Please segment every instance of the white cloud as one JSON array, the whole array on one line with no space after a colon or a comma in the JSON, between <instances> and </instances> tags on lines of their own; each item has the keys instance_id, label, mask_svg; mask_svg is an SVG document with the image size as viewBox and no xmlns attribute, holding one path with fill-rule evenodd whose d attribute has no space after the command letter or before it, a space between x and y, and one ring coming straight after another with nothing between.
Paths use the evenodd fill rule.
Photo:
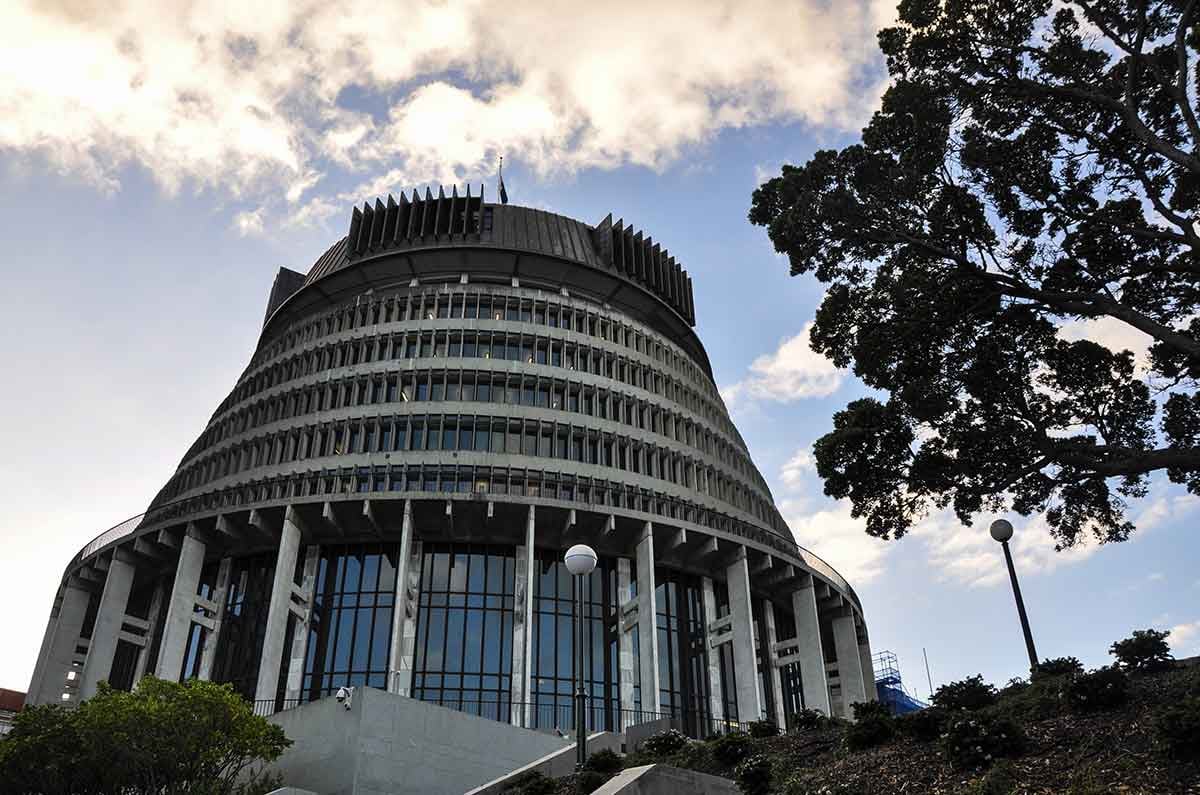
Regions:
<instances>
[{"instance_id":1,"label":"white cloud","mask_svg":"<svg viewBox=\"0 0 1200 795\"><path fill-rule=\"evenodd\" d=\"M874 33L894 16L893 0L856 0L852 3L750 1L563 3L508 3L503 9L473 0L442 3L306 2L204 3L170 0L149 6L123 0L94 4L61 0L15 1L0 28L0 152L43 155L59 170L84 176L107 191L118 190L120 169L131 163L145 166L164 189L212 188L262 204L265 196L296 203L335 165L354 172L395 174L389 188L490 175L500 153L543 175L632 163L659 169L723 130L779 120L853 131L866 119L884 85ZM387 112L372 116L362 109L377 99Z\"/></svg>"},{"instance_id":2,"label":"white cloud","mask_svg":"<svg viewBox=\"0 0 1200 795\"><path fill-rule=\"evenodd\" d=\"M837 391L846 376L846 371L839 369L822 355L810 348L810 336L813 324L810 320L803 328L800 333L781 342L775 352L760 356L753 361L745 378L721 390L724 401L732 407L750 401L790 402L809 397L825 397Z\"/></svg>"},{"instance_id":3,"label":"white cloud","mask_svg":"<svg viewBox=\"0 0 1200 795\"><path fill-rule=\"evenodd\" d=\"M262 235L264 231L264 208L260 207L252 211L240 211L233 217L232 228L241 236Z\"/></svg>"},{"instance_id":4,"label":"white cloud","mask_svg":"<svg viewBox=\"0 0 1200 795\"><path fill-rule=\"evenodd\" d=\"M1148 582L1160 582L1165 581L1166 578L1164 574L1160 572L1152 572L1147 577Z\"/></svg>"},{"instance_id":5,"label":"white cloud","mask_svg":"<svg viewBox=\"0 0 1200 795\"><path fill-rule=\"evenodd\" d=\"M1200 620L1174 625L1169 628L1170 633L1168 640L1174 655L1178 657L1194 655L1200 652Z\"/></svg>"},{"instance_id":6,"label":"white cloud","mask_svg":"<svg viewBox=\"0 0 1200 795\"><path fill-rule=\"evenodd\" d=\"M807 447L801 447L781 468L779 477L786 489L795 491L802 488L805 476L816 473L815 462Z\"/></svg>"},{"instance_id":7,"label":"white cloud","mask_svg":"<svg viewBox=\"0 0 1200 795\"><path fill-rule=\"evenodd\" d=\"M855 586L872 581L883 573L885 560L892 550L889 542L867 535L863 521L850 516L850 504L845 501L834 503L828 508L814 512L807 511L807 500L786 500L778 505L797 542L823 559Z\"/></svg>"}]
</instances>

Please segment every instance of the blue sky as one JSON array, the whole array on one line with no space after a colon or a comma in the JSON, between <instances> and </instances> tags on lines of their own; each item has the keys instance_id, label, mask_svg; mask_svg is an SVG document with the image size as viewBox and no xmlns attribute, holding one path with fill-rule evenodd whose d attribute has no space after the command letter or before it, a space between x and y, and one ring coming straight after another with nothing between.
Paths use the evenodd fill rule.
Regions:
<instances>
[{"instance_id":1,"label":"blue sky","mask_svg":"<svg viewBox=\"0 0 1200 795\"><path fill-rule=\"evenodd\" d=\"M804 334L822 293L815 280L790 277L762 231L745 221L752 190L784 162L801 162L817 148L848 144L876 102L883 77L871 34L891 13L881 0L831 9L824 3L797 3L789 20L768 4L710 5L681 16L668 4L546 17L517 4L503 19L461 3L390 19L376 4L338 8L256 5L255 17L191 6L149 13L117 3L102 17L89 17L72 4L16 7L0 29L0 218L4 383L0 396L3 575L0 579L0 687L25 689L62 565L97 532L143 510L237 378L253 349L273 275L280 265L303 270L344 230L352 201L437 182L484 182L495 197L494 163L502 153L511 202L541 207L594 223L610 211L660 240L693 275L699 330L736 422L799 540L847 575L863 600L875 650L894 650L910 687L927 696L921 649L927 648L934 684L978 672L999 684L1023 672L1024 652L999 548L986 537L987 516L968 528L936 515L898 543L869 539L845 506L823 496L808 453L837 410L866 390L807 349ZM1197 501L1157 480L1149 496L1131 507L1140 529L1127 544L1057 553L1037 518L1017 519L1013 545L1040 655L1074 654L1091 666L1105 663L1108 643L1140 627L1174 628L1177 655L1200 654L1200 544L1196 542ZM1092 324L1063 331L1138 350L1141 342L1117 326Z\"/></svg>"}]
</instances>

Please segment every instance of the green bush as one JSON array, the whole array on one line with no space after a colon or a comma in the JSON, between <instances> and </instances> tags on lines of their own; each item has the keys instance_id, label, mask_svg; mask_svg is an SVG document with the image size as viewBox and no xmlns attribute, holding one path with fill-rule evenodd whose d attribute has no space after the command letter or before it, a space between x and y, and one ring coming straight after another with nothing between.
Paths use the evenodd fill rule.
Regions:
<instances>
[{"instance_id":1,"label":"green bush","mask_svg":"<svg viewBox=\"0 0 1200 795\"><path fill-rule=\"evenodd\" d=\"M990 769L977 783L970 791L971 795L1012 795L1015 791L1018 783L1010 763L1005 760L1001 760Z\"/></svg>"},{"instance_id":2,"label":"green bush","mask_svg":"<svg viewBox=\"0 0 1200 795\"><path fill-rule=\"evenodd\" d=\"M779 733L779 729L777 725L774 721L767 719L762 720L753 721L748 724L749 735L754 738L761 738L776 737Z\"/></svg>"},{"instance_id":3,"label":"green bush","mask_svg":"<svg viewBox=\"0 0 1200 795\"><path fill-rule=\"evenodd\" d=\"M609 749L603 749L590 754L584 764L583 769L611 775L618 772L624 767L622 756Z\"/></svg>"},{"instance_id":4,"label":"green bush","mask_svg":"<svg viewBox=\"0 0 1200 795\"><path fill-rule=\"evenodd\" d=\"M873 717L893 718L891 711L884 703L877 701L854 702L851 707L854 718L857 721Z\"/></svg>"},{"instance_id":5,"label":"green bush","mask_svg":"<svg viewBox=\"0 0 1200 795\"><path fill-rule=\"evenodd\" d=\"M642 742L642 750L655 757L665 757L677 752L685 747L689 742L688 738L677 730L671 729L649 737Z\"/></svg>"},{"instance_id":6,"label":"green bush","mask_svg":"<svg viewBox=\"0 0 1200 795\"><path fill-rule=\"evenodd\" d=\"M951 716L946 724L946 731L943 737L943 747L953 764L961 768L971 768L986 767L999 758L1016 756L1023 750L1025 742L1024 734L1017 724L1003 717L994 717L978 714Z\"/></svg>"},{"instance_id":7,"label":"green bush","mask_svg":"<svg viewBox=\"0 0 1200 795\"><path fill-rule=\"evenodd\" d=\"M1200 696L1193 696L1163 710L1154 721L1157 738L1171 756L1186 760L1200 760Z\"/></svg>"},{"instance_id":8,"label":"green bush","mask_svg":"<svg viewBox=\"0 0 1200 795\"><path fill-rule=\"evenodd\" d=\"M574 783L576 795L588 795L605 784L612 776L591 770L585 770L576 774Z\"/></svg>"},{"instance_id":9,"label":"green bush","mask_svg":"<svg viewBox=\"0 0 1200 795\"><path fill-rule=\"evenodd\" d=\"M1024 691L1031 685L1031 681L1018 677L1014 677L1009 679L1007 683L998 691L998 698L1002 698L1018 694ZM1033 676L1032 679L1037 679L1037 676Z\"/></svg>"},{"instance_id":10,"label":"green bush","mask_svg":"<svg viewBox=\"0 0 1200 795\"><path fill-rule=\"evenodd\" d=\"M70 711L59 706L32 707L17 714L13 729L0 744L0 793L86 793L193 792L208 795L228 795L260 789L264 777L246 775L257 761L274 761L291 743L279 727L254 714L252 706L228 686L197 680L180 683L148 677L142 679L136 692L117 691L102 682L97 694Z\"/></svg>"},{"instance_id":11,"label":"green bush","mask_svg":"<svg viewBox=\"0 0 1200 795\"><path fill-rule=\"evenodd\" d=\"M772 779L770 760L764 755L753 755L740 763L735 770L734 777L739 787L744 795L769 795Z\"/></svg>"},{"instance_id":12,"label":"green bush","mask_svg":"<svg viewBox=\"0 0 1200 795\"><path fill-rule=\"evenodd\" d=\"M1072 656L1053 658L1042 661L1034 673L1034 678L1053 676L1080 674L1084 671L1082 663L1076 658Z\"/></svg>"},{"instance_id":13,"label":"green bush","mask_svg":"<svg viewBox=\"0 0 1200 795\"><path fill-rule=\"evenodd\" d=\"M1118 662L1125 670L1135 672L1150 672L1170 669L1173 658L1166 640L1170 631L1159 631L1152 629L1134 631L1131 637L1115 642L1110 647L1110 654L1116 657Z\"/></svg>"},{"instance_id":14,"label":"green bush","mask_svg":"<svg viewBox=\"0 0 1200 795\"><path fill-rule=\"evenodd\" d=\"M1069 677L1040 677L1016 689L1007 687L990 711L1017 721L1022 722L1046 719L1059 714L1063 711L1064 688Z\"/></svg>"},{"instance_id":15,"label":"green bush","mask_svg":"<svg viewBox=\"0 0 1200 795\"><path fill-rule=\"evenodd\" d=\"M828 723L829 718L819 711L811 709L802 709L792 715L789 723L793 730L802 731L815 729L824 727Z\"/></svg>"},{"instance_id":16,"label":"green bush","mask_svg":"<svg viewBox=\"0 0 1200 795\"><path fill-rule=\"evenodd\" d=\"M753 746L750 736L741 732L731 732L724 735L719 736L710 741L711 752L713 757L728 767L733 767L750 756Z\"/></svg>"},{"instance_id":17,"label":"green bush","mask_svg":"<svg viewBox=\"0 0 1200 795\"><path fill-rule=\"evenodd\" d=\"M538 771L528 771L515 777L505 787L503 791L506 795L555 795L558 788L557 780L546 776Z\"/></svg>"},{"instance_id":18,"label":"green bush","mask_svg":"<svg viewBox=\"0 0 1200 795\"><path fill-rule=\"evenodd\" d=\"M873 712L866 714L848 727L845 734L846 746L853 751L861 751L885 743L895 735L895 723L891 716L884 716Z\"/></svg>"},{"instance_id":19,"label":"green bush","mask_svg":"<svg viewBox=\"0 0 1200 795\"><path fill-rule=\"evenodd\" d=\"M940 737L946 718L946 712L938 707L931 707L899 716L895 720L896 729L901 734L912 738L920 742L932 742Z\"/></svg>"},{"instance_id":20,"label":"green bush","mask_svg":"<svg viewBox=\"0 0 1200 795\"><path fill-rule=\"evenodd\" d=\"M1064 690L1065 700L1072 709L1084 712L1110 709L1120 705L1127 699L1128 679L1123 671L1115 666L1108 666L1088 673L1071 676Z\"/></svg>"},{"instance_id":21,"label":"green bush","mask_svg":"<svg viewBox=\"0 0 1200 795\"><path fill-rule=\"evenodd\" d=\"M951 712L963 710L975 711L991 705L996 701L998 693L994 686L984 682L982 675L978 674L966 679L952 682L940 686L931 697L933 704Z\"/></svg>"}]
</instances>

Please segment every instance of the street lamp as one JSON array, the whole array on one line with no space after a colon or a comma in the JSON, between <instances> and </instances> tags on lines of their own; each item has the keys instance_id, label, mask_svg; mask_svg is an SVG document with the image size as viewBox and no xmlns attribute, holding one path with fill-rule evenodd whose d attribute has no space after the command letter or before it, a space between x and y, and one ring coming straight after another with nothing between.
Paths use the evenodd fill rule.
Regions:
<instances>
[{"instance_id":1,"label":"street lamp","mask_svg":"<svg viewBox=\"0 0 1200 795\"><path fill-rule=\"evenodd\" d=\"M1003 548L1028 655L1032 673L1038 671L1038 659L1028 619L1019 586L1012 557L1008 543L1013 534L1013 525L1005 519L997 519L990 524L990 533L994 540L1000 542Z\"/></svg>"},{"instance_id":2,"label":"street lamp","mask_svg":"<svg viewBox=\"0 0 1200 795\"><path fill-rule=\"evenodd\" d=\"M595 569L597 562L597 553L590 547L583 544L577 544L568 549L564 557L564 562L574 581L574 618L576 642L575 655L575 667L577 688L575 697L577 761L576 770L582 770L587 757L586 746L586 718L585 714L587 697L584 685L584 637L582 615L582 604L584 581Z\"/></svg>"}]
</instances>

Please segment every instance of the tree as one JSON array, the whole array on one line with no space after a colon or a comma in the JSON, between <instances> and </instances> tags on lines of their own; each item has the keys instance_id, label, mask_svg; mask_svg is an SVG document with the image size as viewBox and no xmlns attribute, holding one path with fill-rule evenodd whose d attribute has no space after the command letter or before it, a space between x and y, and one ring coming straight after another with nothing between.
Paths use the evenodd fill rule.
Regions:
<instances>
[{"instance_id":1,"label":"tree","mask_svg":"<svg viewBox=\"0 0 1200 795\"><path fill-rule=\"evenodd\" d=\"M263 791L263 777L251 775L239 783L239 778L255 760L274 761L291 743L280 728L253 714L252 707L228 686L193 679L183 684L148 677L141 680L135 693L116 691L103 682L97 695L71 710L57 705L30 707L17 715L12 732L0 742L0 793L37 793L71 795L126 793L187 793L217 795Z\"/></svg>"},{"instance_id":2,"label":"tree","mask_svg":"<svg viewBox=\"0 0 1200 795\"><path fill-rule=\"evenodd\" d=\"M1125 500L1146 495L1148 474L1160 472L1200 494L1200 259L1200 160L1196 94L1200 86L1198 0L1006 0L901 0L898 25L878 34L892 82L859 142L839 151L818 151L803 167L788 166L754 193L750 217L789 259L792 274L812 274L828 287L811 334L813 348L884 395L856 400L835 415L833 430L816 442L814 456L828 496L848 499L872 536L897 539L930 510L951 506L964 523L980 511L1044 512L1060 549L1091 532L1101 541L1124 541L1133 529ZM1147 362L1069 333L1099 322L1151 342Z\"/></svg>"}]
</instances>

